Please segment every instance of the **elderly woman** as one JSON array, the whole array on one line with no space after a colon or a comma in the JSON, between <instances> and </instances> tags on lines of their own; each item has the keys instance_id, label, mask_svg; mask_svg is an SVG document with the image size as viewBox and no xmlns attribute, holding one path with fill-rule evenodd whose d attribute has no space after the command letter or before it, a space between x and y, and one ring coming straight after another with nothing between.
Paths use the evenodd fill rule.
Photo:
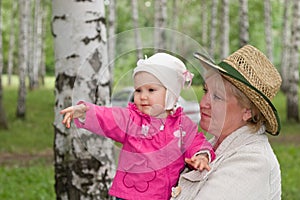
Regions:
<instances>
[{"instance_id":1,"label":"elderly woman","mask_svg":"<svg viewBox=\"0 0 300 200\"><path fill-rule=\"evenodd\" d=\"M269 61L264 54L252 46L246 45L235 52L218 65L214 64L203 55L196 53L195 57L199 59L203 67L206 69L204 91L204 95L200 103L201 117L200 124L201 128L214 136L211 141L216 152L216 158L211 164L211 170L202 172L196 171L192 171L182 174L179 181L178 187L174 188L172 193L173 199L181 199L193 200L191 199L217 200L221 199L228 200L246 200L250 199L257 200L281 199L281 182L280 167L277 159L268 141L267 132L271 135L278 135L280 131L280 121L276 110L271 101L280 88L281 82L281 78L275 67ZM193 160L186 160L187 163L193 164Z\"/></svg>"}]
</instances>

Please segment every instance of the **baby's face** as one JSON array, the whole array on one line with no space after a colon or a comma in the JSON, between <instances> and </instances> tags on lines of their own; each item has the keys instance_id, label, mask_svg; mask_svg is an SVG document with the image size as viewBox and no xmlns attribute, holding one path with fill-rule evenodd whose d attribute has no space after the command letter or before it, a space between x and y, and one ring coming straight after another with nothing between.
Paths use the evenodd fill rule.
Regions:
<instances>
[{"instance_id":1,"label":"baby's face","mask_svg":"<svg viewBox=\"0 0 300 200\"><path fill-rule=\"evenodd\" d=\"M163 85L152 83L148 83L150 84L144 84L136 88L134 94L134 102L139 110L143 113L147 114L151 116L158 116L165 112L165 103L166 89Z\"/></svg>"}]
</instances>

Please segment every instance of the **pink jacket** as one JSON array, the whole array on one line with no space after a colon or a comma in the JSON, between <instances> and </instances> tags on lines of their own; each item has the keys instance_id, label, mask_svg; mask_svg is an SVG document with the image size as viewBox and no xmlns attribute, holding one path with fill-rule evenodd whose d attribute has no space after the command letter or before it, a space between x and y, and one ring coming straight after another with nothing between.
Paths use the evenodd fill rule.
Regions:
<instances>
[{"instance_id":1,"label":"pink jacket","mask_svg":"<svg viewBox=\"0 0 300 200\"><path fill-rule=\"evenodd\" d=\"M74 120L77 127L86 129L96 134L103 135L123 144L118 163L118 168L111 188L109 192L110 195L125 199L146 200L150 199L161 200L170 199L171 189L177 183L179 176L185 165L184 158L189 158L199 151L206 151L210 153L211 159L214 159L215 155L210 144L202 133L198 133L197 125L192 122L183 112L182 108L178 108L175 113L168 116L165 123L160 119L141 113L134 104L130 103L127 108L114 107L110 108L96 105L86 102L84 102L89 108L87 112L85 121L81 122L77 119Z\"/></svg>"}]
</instances>

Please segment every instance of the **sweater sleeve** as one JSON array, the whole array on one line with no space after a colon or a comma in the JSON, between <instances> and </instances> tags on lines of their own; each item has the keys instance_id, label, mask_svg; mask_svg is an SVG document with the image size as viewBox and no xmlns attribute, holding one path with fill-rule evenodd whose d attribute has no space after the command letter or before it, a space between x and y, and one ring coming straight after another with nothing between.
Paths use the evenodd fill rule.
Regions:
<instances>
[{"instance_id":1,"label":"sweater sleeve","mask_svg":"<svg viewBox=\"0 0 300 200\"><path fill-rule=\"evenodd\" d=\"M75 125L79 128L83 128L87 130L96 134L104 136L112 139L118 142L123 143L126 136L127 119L129 119L129 113L128 109L115 107L114 108L94 105L94 104L87 102L78 102L80 103L84 103L88 108L86 112L85 120L75 119L74 120Z\"/></svg>"}]
</instances>

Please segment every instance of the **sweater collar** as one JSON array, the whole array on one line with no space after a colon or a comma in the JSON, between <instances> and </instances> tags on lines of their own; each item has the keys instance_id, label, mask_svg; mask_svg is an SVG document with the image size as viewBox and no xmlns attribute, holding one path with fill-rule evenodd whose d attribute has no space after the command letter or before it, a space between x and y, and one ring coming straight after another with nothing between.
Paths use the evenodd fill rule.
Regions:
<instances>
[{"instance_id":1,"label":"sweater collar","mask_svg":"<svg viewBox=\"0 0 300 200\"><path fill-rule=\"evenodd\" d=\"M236 130L226 137L216 150L216 155L219 155L226 151L226 149L234 147L242 146L245 142L245 141L249 142L257 139L257 136L265 133L265 126L260 127L260 128L257 132L253 132L250 127L246 126L243 126ZM211 141L212 145L214 145L216 143L217 139L217 137L214 137ZM248 139L251 138L253 139Z\"/></svg>"}]
</instances>

